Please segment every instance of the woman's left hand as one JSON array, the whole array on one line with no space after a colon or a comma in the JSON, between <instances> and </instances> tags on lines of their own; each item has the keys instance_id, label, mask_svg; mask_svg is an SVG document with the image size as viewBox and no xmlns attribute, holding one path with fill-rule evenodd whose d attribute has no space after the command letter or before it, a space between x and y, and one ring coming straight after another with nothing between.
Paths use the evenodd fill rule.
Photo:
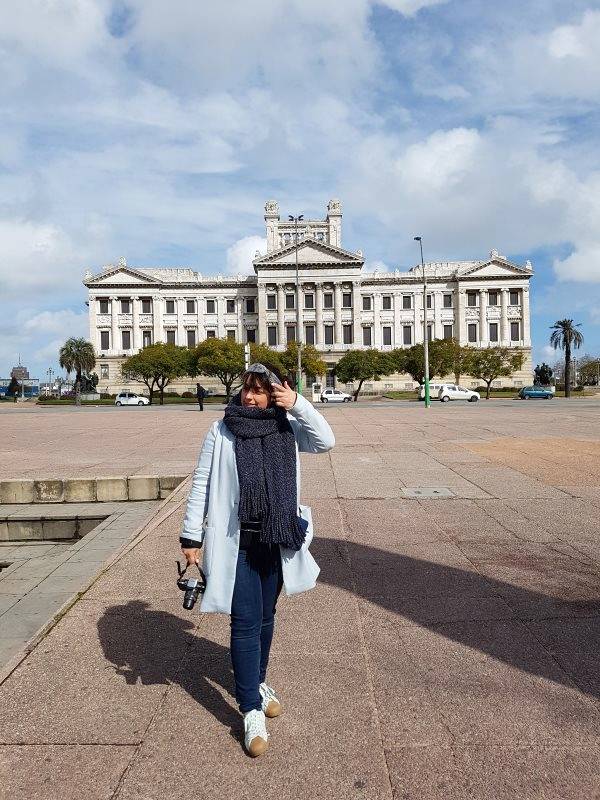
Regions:
<instances>
[{"instance_id":1,"label":"woman's left hand","mask_svg":"<svg viewBox=\"0 0 600 800\"><path fill-rule=\"evenodd\" d=\"M288 411L294 406L297 398L297 393L288 385L287 381L284 381L283 385L275 384L272 385L272 399L274 404Z\"/></svg>"}]
</instances>

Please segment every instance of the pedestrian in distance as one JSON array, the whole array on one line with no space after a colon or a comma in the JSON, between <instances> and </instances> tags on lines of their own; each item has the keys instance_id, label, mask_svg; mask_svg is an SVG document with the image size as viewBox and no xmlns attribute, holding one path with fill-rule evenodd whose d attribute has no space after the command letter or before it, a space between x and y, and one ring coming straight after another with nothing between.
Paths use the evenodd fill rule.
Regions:
<instances>
[{"instance_id":1,"label":"pedestrian in distance","mask_svg":"<svg viewBox=\"0 0 600 800\"><path fill-rule=\"evenodd\" d=\"M199 406L199 410L203 412L204 400L206 394L206 390L200 383L196 383L196 393L197 399Z\"/></svg>"},{"instance_id":2,"label":"pedestrian in distance","mask_svg":"<svg viewBox=\"0 0 600 800\"><path fill-rule=\"evenodd\" d=\"M244 374L242 387L226 407L223 419L213 423L203 443L193 477L179 544L189 565L199 564L202 547L206 586L199 610L230 615L230 643L236 698L243 720L245 749L251 757L263 754L269 745L265 719L280 716L283 707L273 688L265 682L273 634L277 600L283 587L287 596L314 588L320 569L308 549L313 535L311 508L299 504L300 468L298 452L323 453L333 448L335 441L330 425L308 400L295 392L277 370L258 363L250 365Z\"/></svg>"}]
</instances>

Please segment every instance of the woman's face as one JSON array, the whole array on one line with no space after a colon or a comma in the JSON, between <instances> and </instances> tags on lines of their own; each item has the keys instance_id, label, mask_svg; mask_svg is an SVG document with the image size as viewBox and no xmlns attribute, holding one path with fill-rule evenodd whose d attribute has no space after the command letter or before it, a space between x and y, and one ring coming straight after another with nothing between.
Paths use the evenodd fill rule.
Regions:
<instances>
[{"instance_id":1,"label":"woman's face","mask_svg":"<svg viewBox=\"0 0 600 800\"><path fill-rule=\"evenodd\" d=\"M242 406L247 407L255 407L263 410L267 408L271 405L271 396L270 387L263 385L262 383L251 378L247 380L242 388L241 397Z\"/></svg>"}]
</instances>

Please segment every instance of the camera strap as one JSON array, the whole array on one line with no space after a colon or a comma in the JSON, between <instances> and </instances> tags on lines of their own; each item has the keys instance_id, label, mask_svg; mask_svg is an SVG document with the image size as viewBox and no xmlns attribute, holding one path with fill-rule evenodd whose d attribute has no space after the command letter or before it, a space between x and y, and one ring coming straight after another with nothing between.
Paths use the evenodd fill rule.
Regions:
<instances>
[{"instance_id":1,"label":"camera strap","mask_svg":"<svg viewBox=\"0 0 600 800\"><path fill-rule=\"evenodd\" d=\"M190 565L186 561L186 563L182 570L181 564L179 560L176 561L178 571L179 579L183 577L187 571L187 570ZM196 564L201 577L204 582L206 582L206 578L204 573L199 564Z\"/></svg>"}]
</instances>

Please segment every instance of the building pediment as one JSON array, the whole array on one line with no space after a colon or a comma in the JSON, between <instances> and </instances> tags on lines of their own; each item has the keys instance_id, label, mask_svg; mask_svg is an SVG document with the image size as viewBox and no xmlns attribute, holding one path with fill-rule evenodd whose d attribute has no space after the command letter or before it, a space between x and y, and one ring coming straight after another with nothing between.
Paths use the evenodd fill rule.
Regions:
<instances>
[{"instance_id":1,"label":"building pediment","mask_svg":"<svg viewBox=\"0 0 600 800\"><path fill-rule=\"evenodd\" d=\"M364 262L363 254L354 253L329 244L312 240L305 240L298 247L298 264L304 266L314 266L325 265L329 268L354 266L352 267L361 268ZM288 268L296 263L296 247L294 243L290 245L254 259L253 265L256 272L262 269L276 269L280 267Z\"/></svg>"},{"instance_id":2,"label":"building pediment","mask_svg":"<svg viewBox=\"0 0 600 800\"><path fill-rule=\"evenodd\" d=\"M152 285L161 286L164 282L155 277L136 270L130 267L117 266L111 268L105 269L101 274L84 278L84 285L89 287L107 285L124 285L133 286Z\"/></svg>"},{"instance_id":3,"label":"building pediment","mask_svg":"<svg viewBox=\"0 0 600 800\"><path fill-rule=\"evenodd\" d=\"M473 265L465 270L458 273L460 278L480 278L496 277L500 278L505 277L515 277L526 278L532 275L533 271L530 265L523 267L499 256L490 258L488 261Z\"/></svg>"}]
</instances>

